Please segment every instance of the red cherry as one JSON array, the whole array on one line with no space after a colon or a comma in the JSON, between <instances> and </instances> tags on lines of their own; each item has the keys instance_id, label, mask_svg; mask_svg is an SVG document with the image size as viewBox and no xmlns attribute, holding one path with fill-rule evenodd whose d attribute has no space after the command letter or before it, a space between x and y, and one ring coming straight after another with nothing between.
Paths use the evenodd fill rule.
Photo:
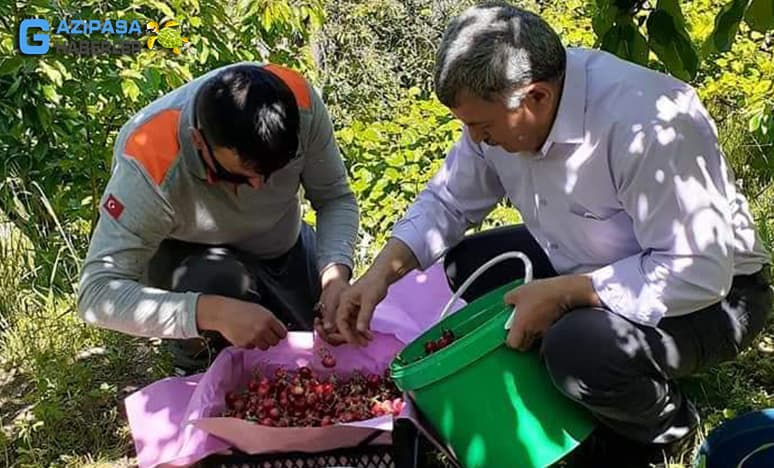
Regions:
<instances>
[{"instance_id":1,"label":"red cherry","mask_svg":"<svg viewBox=\"0 0 774 468\"><path fill-rule=\"evenodd\" d=\"M429 355L433 353L437 350L437 346L435 342L433 341L427 341L424 345L425 353Z\"/></svg>"},{"instance_id":2,"label":"red cherry","mask_svg":"<svg viewBox=\"0 0 774 468\"><path fill-rule=\"evenodd\" d=\"M312 377L312 370L308 367L304 366L300 368L298 372L301 377L301 378L308 379Z\"/></svg>"},{"instance_id":3,"label":"red cherry","mask_svg":"<svg viewBox=\"0 0 774 468\"><path fill-rule=\"evenodd\" d=\"M271 408L269 411L269 417L270 417L275 420L278 420L280 417L281 413L279 409L275 407L276 408Z\"/></svg>"},{"instance_id":4,"label":"red cherry","mask_svg":"<svg viewBox=\"0 0 774 468\"><path fill-rule=\"evenodd\" d=\"M381 385L382 381L382 377L380 375L376 374L369 374L367 378L367 386L372 389L376 389L377 388Z\"/></svg>"},{"instance_id":5,"label":"red cherry","mask_svg":"<svg viewBox=\"0 0 774 468\"><path fill-rule=\"evenodd\" d=\"M333 424L331 417L327 416L324 416L321 420L320 425L324 427L325 426L329 426Z\"/></svg>"},{"instance_id":6,"label":"red cherry","mask_svg":"<svg viewBox=\"0 0 774 468\"><path fill-rule=\"evenodd\" d=\"M258 389L260 385L258 381L252 378L249 382L247 387L250 392L256 392Z\"/></svg>"},{"instance_id":7,"label":"red cherry","mask_svg":"<svg viewBox=\"0 0 774 468\"><path fill-rule=\"evenodd\" d=\"M274 420L268 417L263 417L265 418L261 419L261 425L268 426L274 426Z\"/></svg>"},{"instance_id":8,"label":"red cherry","mask_svg":"<svg viewBox=\"0 0 774 468\"><path fill-rule=\"evenodd\" d=\"M404 407L404 403L402 399L400 398L394 398L392 402L392 414L396 415L400 414L400 413Z\"/></svg>"}]
</instances>

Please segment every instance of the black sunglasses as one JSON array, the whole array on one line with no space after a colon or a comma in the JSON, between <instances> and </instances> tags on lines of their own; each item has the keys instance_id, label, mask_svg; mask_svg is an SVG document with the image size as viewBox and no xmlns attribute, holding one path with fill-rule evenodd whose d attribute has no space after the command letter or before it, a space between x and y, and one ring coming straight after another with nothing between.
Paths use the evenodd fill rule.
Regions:
<instances>
[{"instance_id":1,"label":"black sunglasses","mask_svg":"<svg viewBox=\"0 0 774 468\"><path fill-rule=\"evenodd\" d=\"M214 174L216 179L233 183L238 185L245 184L249 184L249 177L239 174L232 173L223 167L215 156L213 149L206 138L202 130L199 128L199 132L209 153L214 166ZM200 158L201 158L206 167L206 161L201 151L199 151ZM268 180L268 177L264 178Z\"/></svg>"}]
</instances>

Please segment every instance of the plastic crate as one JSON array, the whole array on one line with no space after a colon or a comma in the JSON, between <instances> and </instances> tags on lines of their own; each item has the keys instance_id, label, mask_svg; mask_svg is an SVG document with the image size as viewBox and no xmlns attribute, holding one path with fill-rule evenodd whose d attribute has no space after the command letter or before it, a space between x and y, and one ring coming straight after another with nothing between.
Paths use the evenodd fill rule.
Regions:
<instances>
[{"instance_id":1,"label":"plastic crate","mask_svg":"<svg viewBox=\"0 0 774 468\"><path fill-rule=\"evenodd\" d=\"M243 454L217 455L209 457L199 465L203 468L317 468L340 467L375 468L395 468L392 453L392 445L370 445L368 446L333 450L324 452L312 453L293 452L289 453L254 455Z\"/></svg>"}]
</instances>

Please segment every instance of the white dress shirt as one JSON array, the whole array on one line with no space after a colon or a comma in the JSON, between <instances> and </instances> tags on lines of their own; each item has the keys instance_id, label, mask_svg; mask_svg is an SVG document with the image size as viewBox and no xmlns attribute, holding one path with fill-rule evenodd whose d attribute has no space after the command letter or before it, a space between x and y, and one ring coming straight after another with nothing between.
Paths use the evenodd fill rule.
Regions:
<instances>
[{"instance_id":1,"label":"white dress shirt","mask_svg":"<svg viewBox=\"0 0 774 468\"><path fill-rule=\"evenodd\" d=\"M509 153L502 148L472 141L466 127L441 167L395 227L392 235L408 244L424 270L460 241L469 227L482 221L503 197L507 197L520 212L527 228L542 246L558 274L590 273L595 290L607 307L630 320L655 327L662 317L686 314L715 303L728 294L733 275L755 273L772 260L757 233L745 198L735 187L733 175L718 144L716 127L692 87L671 77L631 63L603 51L568 48L566 76L556 119L543 148L537 153Z\"/></svg>"}]
</instances>

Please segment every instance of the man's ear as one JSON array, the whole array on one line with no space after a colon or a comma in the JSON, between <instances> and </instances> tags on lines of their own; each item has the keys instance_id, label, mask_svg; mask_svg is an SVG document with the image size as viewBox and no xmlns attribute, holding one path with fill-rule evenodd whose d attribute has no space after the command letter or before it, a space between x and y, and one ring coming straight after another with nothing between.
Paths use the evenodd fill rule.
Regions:
<instances>
[{"instance_id":1,"label":"man's ear","mask_svg":"<svg viewBox=\"0 0 774 468\"><path fill-rule=\"evenodd\" d=\"M191 138L194 145L199 151L205 151L206 147L205 142L204 144L204 139L200 131L194 127L189 127Z\"/></svg>"},{"instance_id":2,"label":"man's ear","mask_svg":"<svg viewBox=\"0 0 774 468\"><path fill-rule=\"evenodd\" d=\"M525 97L526 104L533 114L538 115L544 118L553 120L553 116L554 108L559 99L561 91L554 86L549 82L542 81L533 83L530 86Z\"/></svg>"},{"instance_id":3,"label":"man's ear","mask_svg":"<svg viewBox=\"0 0 774 468\"><path fill-rule=\"evenodd\" d=\"M550 102L552 98L554 98L555 91L548 83L544 82L535 82L530 85L530 88L527 93L527 97L535 103L539 105L543 105L547 102Z\"/></svg>"}]
</instances>

